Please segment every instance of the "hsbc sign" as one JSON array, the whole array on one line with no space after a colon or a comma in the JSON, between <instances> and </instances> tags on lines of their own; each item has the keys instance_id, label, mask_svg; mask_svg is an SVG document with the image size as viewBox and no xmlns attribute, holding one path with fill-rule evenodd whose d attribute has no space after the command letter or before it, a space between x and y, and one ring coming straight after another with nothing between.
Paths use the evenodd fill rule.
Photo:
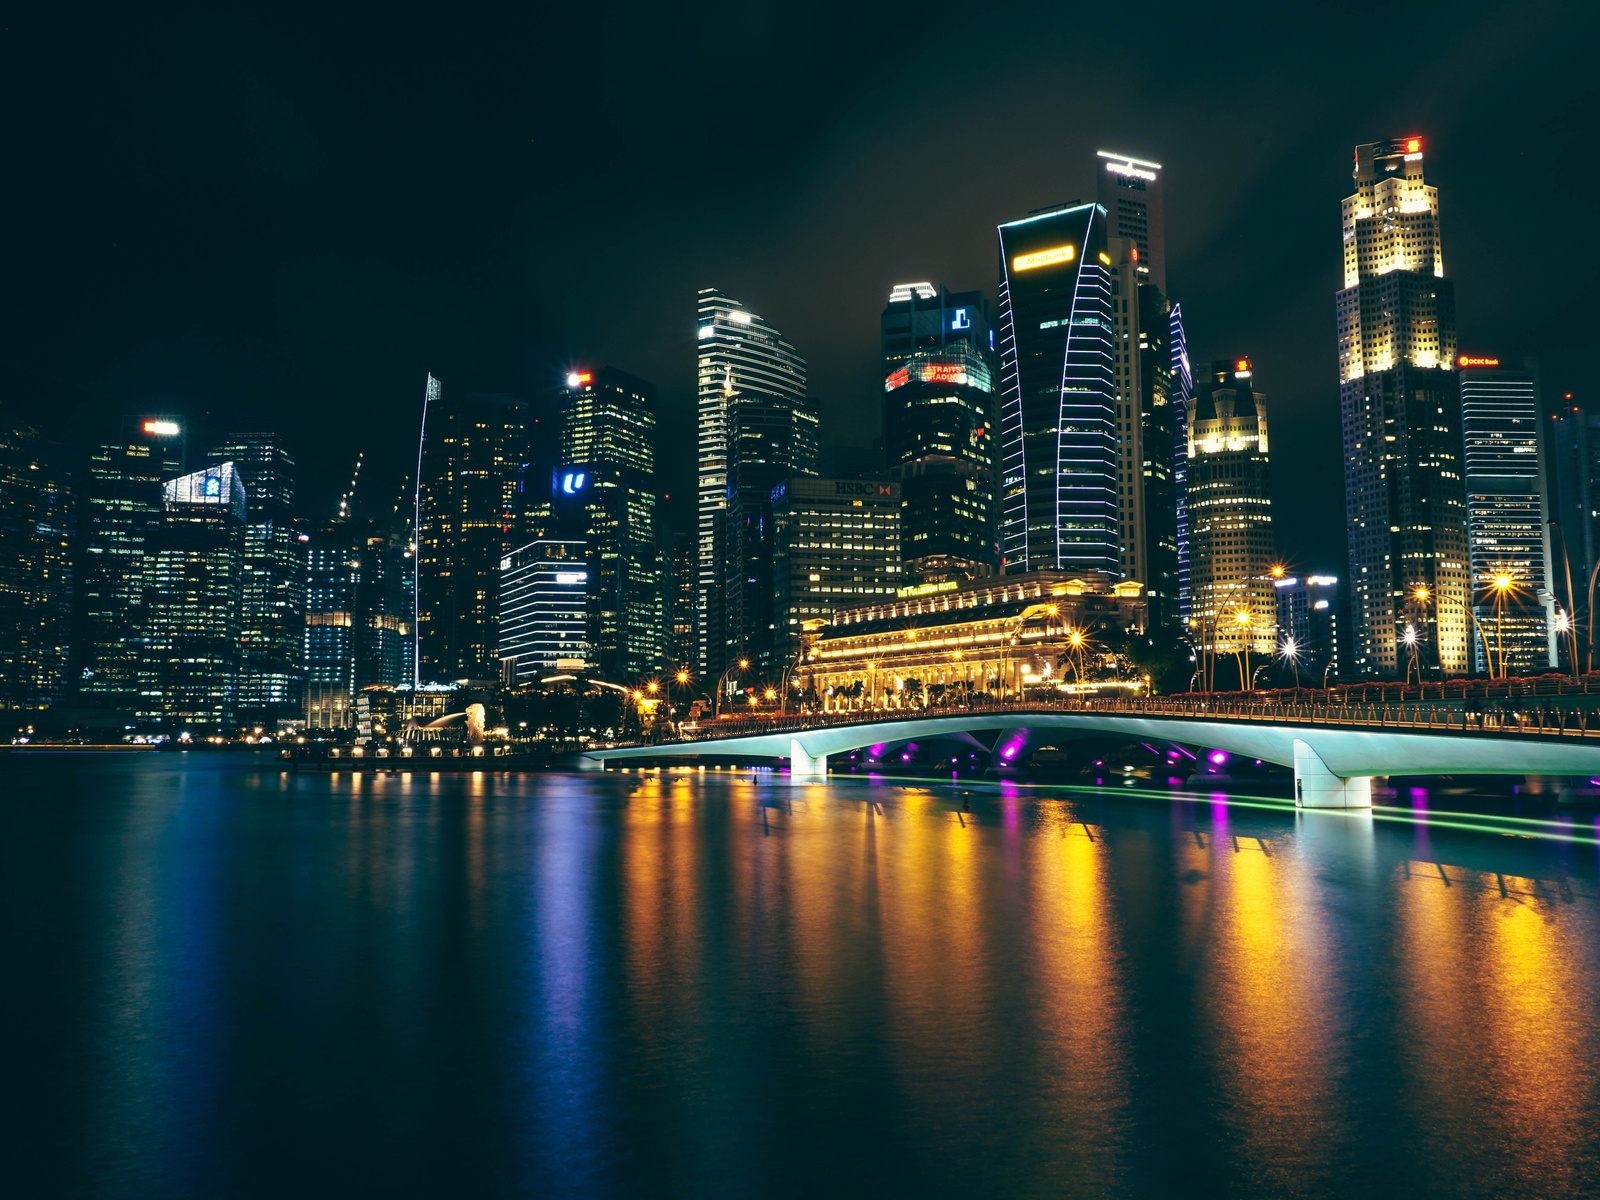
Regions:
<instances>
[{"instance_id":1,"label":"hsbc sign","mask_svg":"<svg viewBox=\"0 0 1600 1200\"><path fill-rule=\"evenodd\" d=\"M896 485L892 483L877 483L866 481L853 481L837 480L835 484L835 495L891 497L896 495Z\"/></svg>"}]
</instances>

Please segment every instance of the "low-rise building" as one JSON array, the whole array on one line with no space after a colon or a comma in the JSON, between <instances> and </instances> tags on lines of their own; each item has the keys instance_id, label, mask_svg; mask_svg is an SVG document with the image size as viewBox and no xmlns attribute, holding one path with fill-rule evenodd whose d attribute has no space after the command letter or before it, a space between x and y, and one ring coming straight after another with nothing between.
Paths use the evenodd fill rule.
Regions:
<instances>
[{"instance_id":1,"label":"low-rise building","mask_svg":"<svg viewBox=\"0 0 1600 1200\"><path fill-rule=\"evenodd\" d=\"M916 585L899 589L894 598L837 609L829 620L809 622L799 682L828 709L904 707L957 702L974 695L1019 696L1032 689L1071 690L1104 687L1107 674L1117 675L1118 649L1128 636L1144 631L1146 610L1139 583L1055 571ZM1125 672L1125 678L1111 681L1135 690L1144 686L1144 677Z\"/></svg>"}]
</instances>

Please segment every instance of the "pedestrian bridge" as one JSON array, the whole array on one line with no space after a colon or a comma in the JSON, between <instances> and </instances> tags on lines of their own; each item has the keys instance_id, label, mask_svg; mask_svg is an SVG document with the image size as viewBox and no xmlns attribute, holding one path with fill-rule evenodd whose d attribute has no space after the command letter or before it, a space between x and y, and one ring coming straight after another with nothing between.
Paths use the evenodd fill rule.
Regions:
<instances>
[{"instance_id":1,"label":"pedestrian bridge","mask_svg":"<svg viewBox=\"0 0 1600 1200\"><path fill-rule=\"evenodd\" d=\"M604 769L608 763L695 757L787 759L794 776L824 776L829 756L884 744L981 733L994 734L996 760L1017 757L1044 737L1111 735L1122 739L1214 748L1294 769L1296 803L1304 807L1371 807L1371 777L1395 775L1600 775L1600 713L1537 709L1480 712L1435 705L1263 704L1222 699L1166 701L1155 699L1029 704L962 710L914 710L741 719L687 730L677 740L588 750L579 759L585 769Z\"/></svg>"}]
</instances>

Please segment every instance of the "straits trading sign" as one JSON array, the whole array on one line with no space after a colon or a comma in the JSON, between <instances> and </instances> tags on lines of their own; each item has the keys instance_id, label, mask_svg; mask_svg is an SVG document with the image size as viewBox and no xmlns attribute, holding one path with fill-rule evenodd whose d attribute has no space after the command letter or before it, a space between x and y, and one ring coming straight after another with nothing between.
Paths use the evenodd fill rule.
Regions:
<instances>
[{"instance_id":1,"label":"straits trading sign","mask_svg":"<svg viewBox=\"0 0 1600 1200\"><path fill-rule=\"evenodd\" d=\"M885 380L885 392L892 391L913 381L950 384L960 386L985 386L972 378L964 365L959 363L916 362L900 368L888 375Z\"/></svg>"}]
</instances>

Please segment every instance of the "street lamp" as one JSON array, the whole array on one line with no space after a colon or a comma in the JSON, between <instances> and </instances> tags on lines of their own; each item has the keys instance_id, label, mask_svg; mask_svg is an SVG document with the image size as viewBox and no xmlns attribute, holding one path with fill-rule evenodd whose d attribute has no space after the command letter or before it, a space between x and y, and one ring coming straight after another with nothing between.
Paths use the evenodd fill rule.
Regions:
<instances>
[{"instance_id":1,"label":"street lamp","mask_svg":"<svg viewBox=\"0 0 1600 1200\"><path fill-rule=\"evenodd\" d=\"M1298 670L1297 663L1299 655L1299 648L1295 639L1291 636L1285 639L1280 652L1282 657L1290 662L1294 671L1295 688L1298 692Z\"/></svg>"},{"instance_id":2,"label":"street lamp","mask_svg":"<svg viewBox=\"0 0 1600 1200\"><path fill-rule=\"evenodd\" d=\"M741 671L748 669L749 665L749 659L741 658L737 662L726 667L719 677L714 692L714 707L713 714L714 718L720 717L720 703L725 691L725 684L731 673L737 669Z\"/></svg>"},{"instance_id":3,"label":"street lamp","mask_svg":"<svg viewBox=\"0 0 1600 1200\"><path fill-rule=\"evenodd\" d=\"M1412 667L1416 667L1420 685L1420 664L1417 657L1418 636L1414 624L1407 623L1402 640L1409 650L1409 654L1406 683L1409 683Z\"/></svg>"},{"instance_id":4,"label":"street lamp","mask_svg":"<svg viewBox=\"0 0 1600 1200\"><path fill-rule=\"evenodd\" d=\"M1248 636L1251 623L1251 615L1247 609L1241 608L1235 612L1234 624L1239 627L1241 651L1236 651L1236 658L1240 658L1241 654L1240 669L1241 690L1247 691L1251 690L1248 664L1249 644Z\"/></svg>"},{"instance_id":5,"label":"street lamp","mask_svg":"<svg viewBox=\"0 0 1600 1200\"><path fill-rule=\"evenodd\" d=\"M1508 677L1503 642L1503 611L1507 596L1515 590L1514 578L1508 571L1500 570L1491 577L1491 585L1494 591L1496 611L1497 641L1497 651L1500 662L1500 676L1503 680Z\"/></svg>"}]
</instances>

